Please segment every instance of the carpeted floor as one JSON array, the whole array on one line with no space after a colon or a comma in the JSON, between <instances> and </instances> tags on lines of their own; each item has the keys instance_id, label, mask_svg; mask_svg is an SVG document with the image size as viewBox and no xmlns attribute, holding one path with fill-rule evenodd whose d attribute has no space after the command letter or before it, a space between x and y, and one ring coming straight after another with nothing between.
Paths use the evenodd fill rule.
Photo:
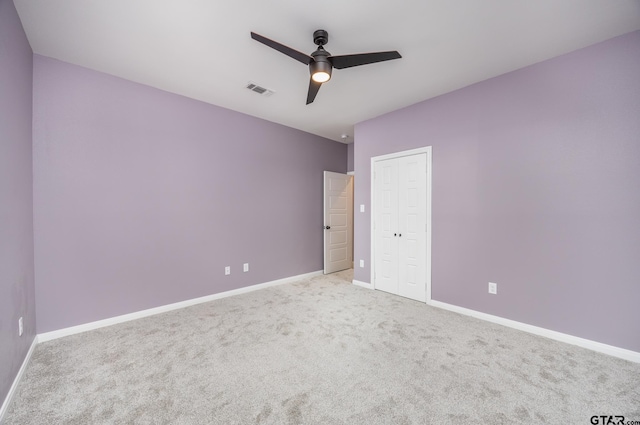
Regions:
<instances>
[{"instance_id":1,"label":"carpeted floor","mask_svg":"<svg viewBox=\"0 0 640 425\"><path fill-rule=\"evenodd\" d=\"M458 424L590 424L592 415L623 415L628 420L640 420L640 365L428 306L396 296L351 285L348 271L257 291L39 344L25 373L5 420L7 424Z\"/></svg>"}]
</instances>

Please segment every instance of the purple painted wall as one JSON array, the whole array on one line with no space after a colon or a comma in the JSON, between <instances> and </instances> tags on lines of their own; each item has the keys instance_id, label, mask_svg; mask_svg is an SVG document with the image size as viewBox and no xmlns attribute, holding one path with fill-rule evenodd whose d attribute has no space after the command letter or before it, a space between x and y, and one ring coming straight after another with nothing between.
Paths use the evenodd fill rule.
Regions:
<instances>
[{"instance_id":1,"label":"purple painted wall","mask_svg":"<svg viewBox=\"0 0 640 425\"><path fill-rule=\"evenodd\" d=\"M347 171L350 172L354 171L354 143L351 143L347 145Z\"/></svg>"},{"instance_id":2,"label":"purple painted wall","mask_svg":"<svg viewBox=\"0 0 640 425\"><path fill-rule=\"evenodd\" d=\"M640 136L640 32L635 32L521 69L356 125L355 167L358 179L355 192L355 205L367 204L367 213L355 213L355 263L364 258L367 268L355 268L355 279L370 283L369 265L370 233L370 157L426 146L433 146L432 299L640 352ZM498 296L487 294L488 281L498 282Z\"/></svg>"},{"instance_id":3,"label":"purple painted wall","mask_svg":"<svg viewBox=\"0 0 640 425\"><path fill-rule=\"evenodd\" d=\"M45 332L215 293L322 269L322 206L323 170L346 172L346 148L344 144L70 64L36 55L34 59L34 192L38 332ZM242 263L250 263L250 272L242 273ZM231 266L231 276L224 276L224 266Z\"/></svg>"},{"instance_id":4,"label":"purple painted wall","mask_svg":"<svg viewBox=\"0 0 640 425\"><path fill-rule=\"evenodd\" d=\"M35 304L34 281L32 169L32 52L13 4L11 0L0 0L0 405L3 403L35 336ZM22 337L18 336L18 317L24 317L24 333Z\"/></svg>"}]
</instances>

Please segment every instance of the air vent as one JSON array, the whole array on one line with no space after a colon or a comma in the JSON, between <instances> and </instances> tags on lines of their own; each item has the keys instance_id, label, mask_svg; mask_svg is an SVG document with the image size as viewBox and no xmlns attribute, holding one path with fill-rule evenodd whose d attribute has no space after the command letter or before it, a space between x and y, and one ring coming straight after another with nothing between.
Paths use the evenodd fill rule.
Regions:
<instances>
[{"instance_id":1,"label":"air vent","mask_svg":"<svg viewBox=\"0 0 640 425\"><path fill-rule=\"evenodd\" d=\"M252 82L249 82L246 87L248 89L261 95L266 97L271 96L274 92L274 91L263 87L256 84Z\"/></svg>"}]
</instances>

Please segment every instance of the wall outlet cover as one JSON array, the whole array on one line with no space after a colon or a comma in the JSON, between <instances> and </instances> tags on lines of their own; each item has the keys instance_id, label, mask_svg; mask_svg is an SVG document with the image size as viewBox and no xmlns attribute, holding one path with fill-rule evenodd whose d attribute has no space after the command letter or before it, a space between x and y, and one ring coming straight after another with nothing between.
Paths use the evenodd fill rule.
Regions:
<instances>
[{"instance_id":1,"label":"wall outlet cover","mask_svg":"<svg viewBox=\"0 0 640 425\"><path fill-rule=\"evenodd\" d=\"M225 269L225 275L230 275L230 266L226 266Z\"/></svg>"},{"instance_id":2,"label":"wall outlet cover","mask_svg":"<svg viewBox=\"0 0 640 425\"><path fill-rule=\"evenodd\" d=\"M364 268L364 260L360 260L359 262L359 266L362 268Z\"/></svg>"},{"instance_id":3,"label":"wall outlet cover","mask_svg":"<svg viewBox=\"0 0 640 425\"><path fill-rule=\"evenodd\" d=\"M497 294L497 283L489 282L488 285L488 292L491 294Z\"/></svg>"},{"instance_id":4,"label":"wall outlet cover","mask_svg":"<svg viewBox=\"0 0 640 425\"><path fill-rule=\"evenodd\" d=\"M244 263L243 266L243 272L248 272L249 270L249 263Z\"/></svg>"}]
</instances>

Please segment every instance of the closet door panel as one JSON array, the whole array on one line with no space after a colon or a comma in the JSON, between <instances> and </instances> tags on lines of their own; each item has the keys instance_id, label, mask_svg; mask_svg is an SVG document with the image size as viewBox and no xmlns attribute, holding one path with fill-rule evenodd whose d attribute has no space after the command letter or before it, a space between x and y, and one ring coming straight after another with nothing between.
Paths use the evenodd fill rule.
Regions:
<instances>
[{"instance_id":1,"label":"closet door panel","mask_svg":"<svg viewBox=\"0 0 640 425\"><path fill-rule=\"evenodd\" d=\"M426 160L426 153L398 158L398 233L402 236L398 237L398 295L421 301L425 301L426 297Z\"/></svg>"},{"instance_id":2,"label":"closet door panel","mask_svg":"<svg viewBox=\"0 0 640 425\"><path fill-rule=\"evenodd\" d=\"M398 239L397 235L398 219L398 163L396 159L376 162L374 172L375 196L376 205L375 205L374 228L375 245L374 274L375 288L384 291L398 294Z\"/></svg>"}]
</instances>

